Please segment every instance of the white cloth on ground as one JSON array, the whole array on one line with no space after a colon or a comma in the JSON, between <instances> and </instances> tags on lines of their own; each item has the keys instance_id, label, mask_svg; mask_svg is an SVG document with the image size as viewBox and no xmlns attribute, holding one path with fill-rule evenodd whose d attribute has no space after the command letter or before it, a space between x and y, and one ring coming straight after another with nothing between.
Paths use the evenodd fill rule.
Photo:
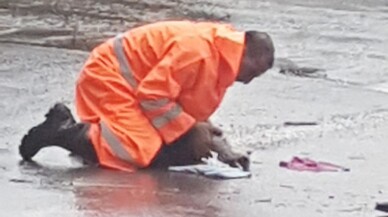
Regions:
<instances>
[{"instance_id":1,"label":"white cloth on ground","mask_svg":"<svg viewBox=\"0 0 388 217\"><path fill-rule=\"evenodd\" d=\"M241 170L240 168L226 167L214 165L200 164L196 164L198 165L176 166L170 166L167 170L174 172L181 172L186 173L197 174L202 175L209 178L218 179L230 179L247 178L251 177L251 172Z\"/></svg>"}]
</instances>

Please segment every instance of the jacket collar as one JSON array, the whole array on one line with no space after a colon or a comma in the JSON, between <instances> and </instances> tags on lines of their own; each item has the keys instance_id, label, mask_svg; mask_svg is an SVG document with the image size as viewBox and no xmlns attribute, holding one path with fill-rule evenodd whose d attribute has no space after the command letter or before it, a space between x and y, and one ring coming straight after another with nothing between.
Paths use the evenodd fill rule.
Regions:
<instances>
[{"instance_id":1,"label":"jacket collar","mask_svg":"<svg viewBox=\"0 0 388 217\"><path fill-rule=\"evenodd\" d=\"M240 66L242 58L244 48L245 38L245 33L237 31L233 29L229 26L225 26L225 27L217 29L215 36L215 45L220 55L219 70L219 85L225 87L231 86L236 79Z\"/></svg>"}]
</instances>

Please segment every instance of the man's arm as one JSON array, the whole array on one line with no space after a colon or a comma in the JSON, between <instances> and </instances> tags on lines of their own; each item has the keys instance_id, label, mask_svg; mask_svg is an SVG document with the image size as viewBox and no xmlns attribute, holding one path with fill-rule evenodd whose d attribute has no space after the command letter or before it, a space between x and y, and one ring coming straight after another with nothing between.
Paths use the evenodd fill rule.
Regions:
<instances>
[{"instance_id":1,"label":"man's arm","mask_svg":"<svg viewBox=\"0 0 388 217\"><path fill-rule=\"evenodd\" d=\"M196 81L197 76L203 68L204 61L210 54L209 46L206 41L198 37L192 36L183 36L167 45L168 49L161 61L157 64L139 84L136 94L141 108L152 124L158 131L166 144L170 144L190 129L194 125L196 121L192 116L185 112L178 102L179 96L182 90L191 88Z\"/></svg>"}]
</instances>

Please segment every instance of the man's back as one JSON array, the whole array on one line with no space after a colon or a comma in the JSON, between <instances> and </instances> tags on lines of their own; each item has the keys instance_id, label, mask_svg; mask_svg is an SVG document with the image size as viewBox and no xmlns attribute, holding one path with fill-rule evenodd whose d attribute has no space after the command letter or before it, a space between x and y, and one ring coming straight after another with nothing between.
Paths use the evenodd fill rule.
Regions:
<instances>
[{"instance_id":1,"label":"man's back","mask_svg":"<svg viewBox=\"0 0 388 217\"><path fill-rule=\"evenodd\" d=\"M198 121L206 120L218 106L227 88L235 81L242 56L244 41L244 33L235 31L231 25L205 22L175 21L165 21L134 28L117 37L110 40L96 48L83 68L84 74L94 74L105 77L111 74L120 74L128 77L127 79L136 98L146 100L158 98L171 99L179 102L181 107Z\"/></svg>"},{"instance_id":2,"label":"man's back","mask_svg":"<svg viewBox=\"0 0 388 217\"><path fill-rule=\"evenodd\" d=\"M164 21L135 28L128 31L124 34L124 39L123 44L127 54L128 58L133 70L138 76L142 77L148 73L164 56L169 51L170 45L180 39L177 38L187 35L191 35L200 38L205 38L208 40L212 40L214 33L217 28L228 27L229 29L229 25L216 23L204 22L178 21ZM208 49L204 47L203 50ZM200 44L196 45L200 47Z\"/></svg>"}]
</instances>

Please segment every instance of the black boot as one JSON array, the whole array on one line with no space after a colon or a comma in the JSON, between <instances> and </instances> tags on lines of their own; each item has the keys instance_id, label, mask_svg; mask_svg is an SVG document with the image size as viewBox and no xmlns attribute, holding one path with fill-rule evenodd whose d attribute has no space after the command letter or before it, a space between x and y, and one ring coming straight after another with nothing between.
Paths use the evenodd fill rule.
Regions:
<instances>
[{"instance_id":1,"label":"black boot","mask_svg":"<svg viewBox=\"0 0 388 217\"><path fill-rule=\"evenodd\" d=\"M75 124L75 121L69 109L62 103L58 103L53 106L45 116L46 120L42 123L30 129L26 135L22 139L21 145L19 147L19 151L24 160L31 160L41 148L53 145L52 142L55 136L60 129L63 129Z\"/></svg>"},{"instance_id":2,"label":"black boot","mask_svg":"<svg viewBox=\"0 0 388 217\"><path fill-rule=\"evenodd\" d=\"M30 160L42 148L50 146L58 146L63 148L92 162L97 162L97 157L93 146L89 140L87 134L89 128L89 124L81 123L76 123L69 109L64 104L58 103L46 114L46 120L37 126L32 128L22 139L22 143L19 148L19 151L24 160Z\"/></svg>"},{"instance_id":3,"label":"black boot","mask_svg":"<svg viewBox=\"0 0 388 217\"><path fill-rule=\"evenodd\" d=\"M87 135L90 128L90 124L86 123L77 123L65 129L60 130L54 140L54 145L61 147L69 151L73 154L81 157L89 163L98 163L98 159L93 145Z\"/></svg>"}]
</instances>

